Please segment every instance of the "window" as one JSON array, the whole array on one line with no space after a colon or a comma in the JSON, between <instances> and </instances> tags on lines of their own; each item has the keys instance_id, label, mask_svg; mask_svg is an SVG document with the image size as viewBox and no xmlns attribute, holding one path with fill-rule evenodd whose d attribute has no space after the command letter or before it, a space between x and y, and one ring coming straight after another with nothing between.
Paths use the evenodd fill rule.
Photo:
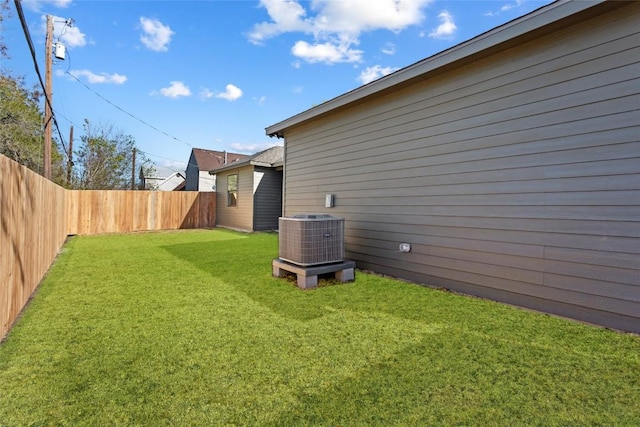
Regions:
<instances>
[{"instance_id":1,"label":"window","mask_svg":"<svg viewBox=\"0 0 640 427\"><path fill-rule=\"evenodd\" d=\"M227 207L237 207L238 176L237 174L227 176Z\"/></svg>"}]
</instances>

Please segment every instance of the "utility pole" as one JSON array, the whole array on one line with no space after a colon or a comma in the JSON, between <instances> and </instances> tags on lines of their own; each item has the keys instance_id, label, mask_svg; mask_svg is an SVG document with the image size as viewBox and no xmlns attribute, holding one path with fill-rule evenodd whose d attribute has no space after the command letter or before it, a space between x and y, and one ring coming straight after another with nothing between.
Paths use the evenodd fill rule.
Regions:
<instances>
[{"instance_id":1,"label":"utility pole","mask_svg":"<svg viewBox=\"0 0 640 427\"><path fill-rule=\"evenodd\" d=\"M73 126L70 126L70 133L69 142L68 153L67 174L67 185L71 186L71 176L73 164L72 158L73 154L72 148L73 144L73 133L74 129Z\"/></svg>"},{"instance_id":2,"label":"utility pole","mask_svg":"<svg viewBox=\"0 0 640 427\"><path fill-rule=\"evenodd\" d=\"M52 44L54 24L52 15L47 15L45 53L45 106L44 129L43 165L43 176L47 179L51 180L51 168L52 124L53 116L50 103L52 98Z\"/></svg>"},{"instance_id":3,"label":"utility pole","mask_svg":"<svg viewBox=\"0 0 640 427\"><path fill-rule=\"evenodd\" d=\"M131 186L131 190L135 190L135 179L136 159L136 148L133 148L132 163L132 171Z\"/></svg>"}]
</instances>

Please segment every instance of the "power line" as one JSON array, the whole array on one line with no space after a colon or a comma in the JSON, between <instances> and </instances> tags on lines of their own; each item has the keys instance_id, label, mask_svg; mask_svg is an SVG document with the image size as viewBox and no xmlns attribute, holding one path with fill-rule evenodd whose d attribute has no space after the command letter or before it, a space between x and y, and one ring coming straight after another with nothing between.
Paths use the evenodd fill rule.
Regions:
<instances>
[{"instance_id":1,"label":"power line","mask_svg":"<svg viewBox=\"0 0 640 427\"><path fill-rule=\"evenodd\" d=\"M61 142L65 156L68 157L67 149L59 127L51 101L46 91L42 76L40 72L32 39L27 26L20 0L14 0L16 8L34 64L35 70L44 94L45 100L52 112L52 118ZM178 138L163 131L131 113L125 110L88 86L67 70L66 73L88 90L112 106L159 133L163 134L169 138L193 148L193 145L183 141ZM163 157L149 153L145 153L156 157L163 158ZM68 122L74 124L71 120L63 116ZM166 160L175 161L174 159L165 158Z\"/></svg>"},{"instance_id":2,"label":"power line","mask_svg":"<svg viewBox=\"0 0 640 427\"><path fill-rule=\"evenodd\" d=\"M151 153L138 149L138 152L142 153L146 155L162 159L181 164L183 164L185 163L174 159L173 159L165 157ZM168 168L172 169L174 168L170 167ZM181 170L175 170L178 171L183 171Z\"/></svg>"},{"instance_id":3,"label":"power line","mask_svg":"<svg viewBox=\"0 0 640 427\"><path fill-rule=\"evenodd\" d=\"M178 138L167 133L161 130L120 107L99 93L95 91L79 79L69 71L64 72L69 75L88 90L96 95L106 102L122 112L126 114L145 125L158 132L180 143L182 143L193 148L193 145L183 141Z\"/></svg>"},{"instance_id":4,"label":"power line","mask_svg":"<svg viewBox=\"0 0 640 427\"><path fill-rule=\"evenodd\" d=\"M67 150L58 124L53 111L52 103L47 93L43 79L39 68L33 43L27 26L20 0L14 0L15 5L30 51L38 79L44 94L45 100L52 112L52 118L55 125L62 145L66 156Z\"/></svg>"}]
</instances>

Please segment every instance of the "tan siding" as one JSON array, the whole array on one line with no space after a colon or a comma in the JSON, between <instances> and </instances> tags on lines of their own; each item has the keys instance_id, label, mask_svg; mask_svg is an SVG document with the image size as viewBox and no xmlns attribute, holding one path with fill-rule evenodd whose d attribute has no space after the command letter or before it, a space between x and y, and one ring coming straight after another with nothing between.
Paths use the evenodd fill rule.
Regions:
<instances>
[{"instance_id":1,"label":"tan siding","mask_svg":"<svg viewBox=\"0 0 640 427\"><path fill-rule=\"evenodd\" d=\"M217 184L217 225L244 230L252 230L253 226L253 210L254 206L253 189L253 166L221 172L216 178ZM238 173L238 199L236 207L227 207L227 176Z\"/></svg>"},{"instance_id":2,"label":"tan siding","mask_svg":"<svg viewBox=\"0 0 640 427\"><path fill-rule=\"evenodd\" d=\"M347 254L361 266L437 286L443 286L613 326L640 331L640 41L640 3L626 5L602 17L567 28L484 59L362 103L324 118L317 118L286 130L285 215L303 212L327 212L346 219ZM324 194L336 195L336 208L324 209ZM397 249L400 242L412 243L410 254L400 254Z\"/></svg>"}]
</instances>

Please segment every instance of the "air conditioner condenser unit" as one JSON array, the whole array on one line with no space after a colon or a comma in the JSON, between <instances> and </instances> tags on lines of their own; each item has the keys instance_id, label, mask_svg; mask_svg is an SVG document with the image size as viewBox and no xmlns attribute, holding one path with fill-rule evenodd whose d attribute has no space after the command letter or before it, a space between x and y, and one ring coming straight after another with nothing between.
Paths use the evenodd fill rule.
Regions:
<instances>
[{"instance_id":1,"label":"air conditioner condenser unit","mask_svg":"<svg viewBox=\"0 0 640 427\"><path fill-rule=\"evenodd\" d=\"M279 217L279 258L285 261L302 266L307 266L340 262L344 261L344 219L325 214L301 214L288 217Z\"/></svg>"}]
</instances>

